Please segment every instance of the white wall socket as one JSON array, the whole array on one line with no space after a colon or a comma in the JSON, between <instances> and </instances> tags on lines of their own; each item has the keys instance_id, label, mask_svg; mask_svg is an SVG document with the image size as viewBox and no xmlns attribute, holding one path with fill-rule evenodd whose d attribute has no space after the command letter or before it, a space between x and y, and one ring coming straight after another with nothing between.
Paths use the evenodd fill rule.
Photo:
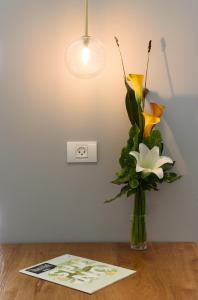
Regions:
<instances>
[{"instance_id":1,"label":"white wall socket","mask_svg":"<svg viewBox=\"0 0 198 300\"><path fill-rule=\"evenodd\" d=\"M97 162L97 142L95 141L71 141L67 142L67 162L70 163L85 163L90 162L92 163Z\"/></svg>"}]
</instances>

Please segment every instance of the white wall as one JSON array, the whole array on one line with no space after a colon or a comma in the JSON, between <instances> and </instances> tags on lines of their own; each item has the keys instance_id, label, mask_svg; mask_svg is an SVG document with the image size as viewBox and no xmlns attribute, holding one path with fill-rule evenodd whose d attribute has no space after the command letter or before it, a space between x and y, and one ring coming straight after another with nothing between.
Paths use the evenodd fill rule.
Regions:
<instances>
[{"instance_id":1,"label":"white wall","mask_svg":"<svg viewBox=\"0 0 198 300\"><path fill-rule=\"evenodd\" d=\"M83 0L0 0L0 238L0 242L95 241L125 241L129 240L132 199L121 199L110 205L104 205L103 201L117 192L118 188L109 183L119 167L117 161L120 151L126 140L129 124L124 105L125 89L122 80L122 72L118 52L112 36L117 35L120 40L128 72L145 72L147 41L153 39L153 45L148 84L152 91L151 99L163 102L166 107L165 116L162 126L168 148L167 152L177 161L177 170L185 175L182 180L171 185L163 185L160 192L148 194L147 202L149 239L159 241L198 240L197 225L198 201L196 172L198 167L197 155L198 151L198 54L197 0L142 0L104 1L90 0L90 11L91 33L102 40L107 50L107 65L105 71L95 79L83 80L72 77L64 67L64 47L82 33L83 20L82 16ZM99 161L97 165L67 165L65 161L66 155L66 140L97 140L99 144ZM166 51L162 53L161 44L162 37L166 43Z\"/></svg>"}]
</instances>

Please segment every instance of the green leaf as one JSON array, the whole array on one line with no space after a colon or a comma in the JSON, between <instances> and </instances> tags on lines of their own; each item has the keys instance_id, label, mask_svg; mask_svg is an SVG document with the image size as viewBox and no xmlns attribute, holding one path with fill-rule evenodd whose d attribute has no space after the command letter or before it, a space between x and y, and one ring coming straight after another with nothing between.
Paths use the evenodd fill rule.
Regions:
<instances>
[{"instance_id":1,"label":"green leaf","mask_svg":"<svg viewBox=\"0 0 198 300\"><path fill-rule=\"evenodd\" d=\"M152 173L148 176L143 178L141 184L144 190L153 190L157 191L158 189L158 184L163 182L154 174Z\"/></svg>"},{"instance_id":2,"label":"green leaf","mask_svg":"<svg viewBox=\"0 0 198 300\"><path fill-rule=\"evenodd\" d=\"M159 189L156 183L154 184L150 184L148 183L145 188L145 189L150 191L151 190L158 191Z\"/></svg>"},{"instance_id":3,"label":"green leaf","mask_svg":"<svg viewBox=\"0 0 198 300\"><path fill-rule=\"evenodd\" d=\"M127 158L128 152L127 147L124 147L121 152L121 155L119 161L121 167L124 168L126 164L125 162L126 156Z\"/></svg>"},{"instance_id":4,"label":"green leaf","mask_svg":"<svg viewBox=\"0 0 198 300\"><path fill-rule=\"evenodd\" d=\"M139 121L138 106L135 96L135 92L134 91L125 80L126 89L127 87L127 92L125 100L126 108L128 115L129 119L131 123L132 124L137 123L135 124L139 125Z\"/></svg>"},{"instance_id":5,"label":"green leaf","mask_svg":"<svg viewBox=\"0 0 198 300\"><path fill-rule=\"evenodd\" d=\"M169 170L175 165L175 161L174 160L173 164L169 163L167 163L160 167L165 171L168 171Z\"/></svg>"},{"instance_id":6,"label":"green leaf","mask_svg":"<svg viewBox=\"0 0 198 300\"><path fill-rule=\"evenodd\" d=\"M121 185L125 183L127 183L128 180L126 180L121 178L117 178L112 181L110 182L117 185Z\"/></svg>"},{"instance_id":7,"label":"green leaf","mask_svg":"<svg viewBox=\"0 0 198 300\"><path fill-rule=\"evenodd\" d=\"M114 184L115 184L119 185L125 183L127 183L129 179L129 170L125 168L126 169L122 169L120 172L116 173L117 177L116 179L111 182Z\"/></svg>"},{"instance_id":8,"label":"green leaf","mask_svg":"<svg viewBox=\"0 0 198 300\"><path fill-rule=\"evenodd\" d=\"M130 186L128 185L124 186L121 190L120 193L119 193L114 197L105 201L104 203L109 203L115 200L123 195L127 193L128 190L130 190Z\"/></svg>"},{"instance_id":9,"label":"green leaf","mask_svg":"<svg viewBox=\"0 0 198 300\"><path fill-rule=\"evenodd\" d=\"M135 123L131 128L129 132L129 140L127 141L128 147L129 145L130 151L134 150L132 151L138 150L139 142L139 138L140 130L139 128Z\"/></svg>"},{"instance_id":10,"label":"green leaf","mask_svg":"<svg viewBox=\"0 0 198 300\"><path fill-rule=\"evenodd\" d=\"M129 154L130 151L127 147L126 150L122 152L121 156L119 161L122 168L127 170L129 173L129 171L131 168L135 168L136 164L136 160L135 159L132 155Z\"/></svg>"},{"instance_id":11,"label":"green leaf","mask_svg":"<svg viewBox=\"0 0 198 300\"><path fill-rule=\"evenodd\" d=\"M158 130L153 130L150 135L150 136L144 139L143 142L144 144L148 146L149 149L151 149L155 146L158 146L160 150L160 153L162 153L163 147L162 138L160 130L156 129Z\"/></svg>"},{"instance_id":12,"label":"green leaf","mask_svg":"<svg viewBox=\"0 0 198 300\"><path fill-rule=\"evenodd\" d=\"M177 173L171 172L170 173L166 173L164 176L163 180L168 183L171 183L175 181L180 179L182 176L180 175L175 174Z\"/></svg>"},{"instance_id":13,"label":"green leaf","mask_svg":"<svg viewBox=\"0 0 198 300\"><path fill-rule=\"evenodd\" d=\"M127 142L127 146L126 146L122 149L121 154L119 161L120 165L122 169L128 169L128 171L129 173L129 170L135 168L136 164L136 161L133 156L129 155L130 151L138 150L138 142L140 130L136 124L134 124L131 128L129 132L129 138ZM119 177L121 177L117 175L119 174L115 174Z\"/></svg>"},{"instance_id":14,"label":"green leaf","mask_svg":"<svg viewBox=\"0 0 198 300\"><path fill-rule=\"evenodd\" d=\"M139 185L139 181L135 178L132 178L129 182L129 184L132 189L136 189Z\"/></svg>"}]
</instances>

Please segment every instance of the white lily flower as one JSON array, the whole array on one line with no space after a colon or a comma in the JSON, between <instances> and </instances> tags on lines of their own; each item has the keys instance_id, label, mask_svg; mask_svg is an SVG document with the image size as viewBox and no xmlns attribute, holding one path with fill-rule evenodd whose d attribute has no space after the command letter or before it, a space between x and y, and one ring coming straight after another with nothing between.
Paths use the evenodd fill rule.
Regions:
<instances>
[{"instance_id":1,"label":"white lily flower","mask_svg":"<svg viewBox=\"0 0 198 300\"><path fill-rule=\"evenodd\" d=\"M162 179L164 175L163 170L161 166L167 163L169 163L173 164L173 163L172 159L166 156L160 156L159 153L159 147L155 146L150 150L144 143L140 143L139 146L139 152L133 151L130 152L130 156L131 155L136 158L137 163L136 166L136 172L143 172L144 175L150 175L148 174L153 173L160 179Z\"/></svg>"}]
</instances>

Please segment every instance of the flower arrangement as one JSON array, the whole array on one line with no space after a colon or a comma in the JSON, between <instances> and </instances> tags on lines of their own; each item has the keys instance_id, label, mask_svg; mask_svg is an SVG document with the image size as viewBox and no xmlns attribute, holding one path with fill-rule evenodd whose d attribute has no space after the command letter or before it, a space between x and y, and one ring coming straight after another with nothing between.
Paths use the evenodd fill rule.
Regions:
<instances>
[{"instance_id":1,"label":"flower arrangement","mask_svg":"<svg viewBox=\"0 0 198 300\"><path fill-rule=\"evenodd\" d=\"M116 43L118 47L121 59L124 76L124 82L127 90L125 102L127 112L131 125L129 132L129 138L126 145L122 150L119 162L121 169L116 175L116 177L111 183L122 186L120 192L114 197L104 202L109 203L125 194L128 197L134 195L134 210L132 218L131 237L131 246L133 249L142 250L147 248L147 240L145 216L146 208L146 192L152 190L159 191L159 184L164 182L171 183L182 177L171 170L175 163L171 158L162 155L164 149L162 137L160 130L154 127L160 123L164 108L163 104L153 103L148 103L146 97L149 92L147 88L147 78L152 41L149 41L147 62L144 87L143 89L144 76L140 74L132 74L126 75L123 59L118 39L115 37Z\"/></svg>"}]
</instances>

